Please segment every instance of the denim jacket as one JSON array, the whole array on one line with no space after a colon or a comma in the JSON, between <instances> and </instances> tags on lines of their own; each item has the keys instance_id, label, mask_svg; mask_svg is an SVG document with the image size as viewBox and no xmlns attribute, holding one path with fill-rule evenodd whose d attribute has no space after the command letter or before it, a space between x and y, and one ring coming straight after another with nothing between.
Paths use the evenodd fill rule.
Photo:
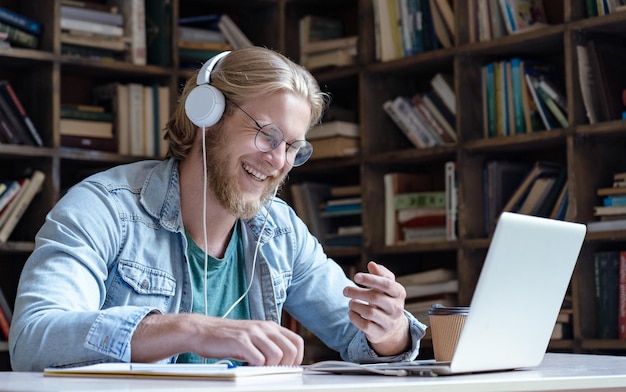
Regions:
<instances>
[{"instance_id":1,"label":"denim jacket","mask_svg":"<svg viewBox=\"0 0 626 392\"><path fill-rule=\"evenodd\" d=\"M35 249L25 264L19 284L9 342L13 370L38 370L50 366L62 366L111 361L131 361L131 336L140 322L149 313L179 313L191 311L192 295L186 253L187 246L180 209L180 186L177 160L145 161L119 166L92 176L72 187L50 212L36 237ZM361 362L377 360L408 360L416 357L425 326L405 312L410 321L411 350L396 357L379 358L367 343L366 336L348 320L348 299L342 295L343 287L353 284L335 262L326 256L320 244L290 207L280 199L274 199L262 236L261 230L267 210L263 208L256 217L243 223L242 237L245 254L247 279L253 281L248 297L252 319L280 321L283 308L346 360ZM253 254L260 235L260 246L256 264L252 266ZM174 363L176 356L162 361Z\"/></svg>"}]
</instances>

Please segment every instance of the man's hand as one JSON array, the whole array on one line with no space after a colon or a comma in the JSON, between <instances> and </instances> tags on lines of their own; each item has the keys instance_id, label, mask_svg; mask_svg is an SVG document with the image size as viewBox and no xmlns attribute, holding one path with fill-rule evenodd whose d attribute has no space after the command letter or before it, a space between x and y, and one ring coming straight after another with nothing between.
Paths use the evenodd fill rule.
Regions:
<instances>
[{"instance_id":1,"label":"man's hand","mask_svg":"<svg viewBox=\"0 0 626 392\"><path fill-rule=\"evenodd\" d=\"M132 342L132 361L141 362L152 362L184 352L193 352L207 358L231 358L257 366L265 365L270 366L274 365L293 366L302 364L304 352L304 341L298 334L271 321L223 319L196 314L156 314L145 317L133 335Z\"/></svg>"},{"instance_id":2,"label":"man's hand","mask_svg":"<svg viewBox=\"0 0 626 392\"><path fill-rule=\"evenodd\" d=\"M350 305L349 318L354 325L365 333L368 340L373 349L381 356L390 356L399 354L407 350L410 346L409 322L404 313L404 303L406 296L406 291L402 285L396 282L394 274L383 266L371 261L367 266L369 273L357 273L354 278L355 283L363 287L345 287L344 296L351 298Z\"/></svg>"}]
</instances>

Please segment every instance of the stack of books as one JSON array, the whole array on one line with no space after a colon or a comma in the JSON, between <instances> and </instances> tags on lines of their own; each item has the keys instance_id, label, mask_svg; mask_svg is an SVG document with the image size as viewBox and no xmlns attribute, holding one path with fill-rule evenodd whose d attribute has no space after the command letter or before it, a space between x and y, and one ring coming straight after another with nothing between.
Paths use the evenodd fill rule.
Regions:
<instances>
[{"instance_id":1,"label":"stack of books","mask_svg":"<svg viewBox=\"0 0 626 392\"><path fill-rule=\"evenodd\" d=\"M357 55L358 51L357 46L358 40L358 36L344 36L343 23L338 19L313 15L307 15L300 19L299 25L300 43L300 64L309 69L315 69L327 67L337 67L353 65L357 64Z\"/></svg>"},{"instance_id":2,"label":"stack of books","mask_svg":"<svg viewBox=\"0 0 626 392\"><path fill-rule=\"evenodd\" d=\"M412 314L420 321L426 325L430 325L428 312L433 304L440 304L444 306L454 306L458 305L457 301L458 287L458 280L456 271L445 268L438 268L405 275L401 275L396 278L397 282L401 284L405 287L407 295L406 300L405 309Z\"/></svg>"},{"instance_id":3,"label":"stack of books","mask_svg":"<svg viewBox=\"0 0 626 392\"><path fill-rule=\"evenodd\" d=\"M34 170L32 174L14 179L8 179L0 182L0 245L5 244L36 195L41 189L46 176L42 171Z\"/></svg>"},{"instance_id":4,"label":"stack of books","mask_svg":"<svg viewBox=\"0 0 626 392\"><path fill-rule=\"evenodd\" d=\"M113 128L113 114L109 111L108 113L103 106L91 105L74 105L64 104L61 108L61 146L68 147L73 147L113 152L117 152L117 146L114 139Z\"/></svg>"},{"instance_id":5,"label":"stack of books","mask_svg":"<svg viewBox=\"0 0 626 392\"><path fill-rule=\"evenodd\" d=\"M313 145L313 154L311 158L314 160L319 159L343 157L356 155L359 151L360 135L358 124L352 122L340 120L336 120L316 125L312 128L307 135L307 140Z\"/></svg>"},{"instance_id":6,"label":"stack of books","mask_svg":"<svg viewBox=\"0 0 626 392\"><path fill-rule=\"evenodd\" d=\"M594 222L589 222L587 226L589 232L617 230L622 230L626 229L626 172L621 172L613 174L613 183L611 187L598 188L597 195L601 197L602 205L594 206L594 215L598 220Z\"/></svg>"},{"instance_id":7,"label":"stack of books","mask_svg":"<svg viewBox=\"0 0 626 392\"><path fill-rule=\"evenodd\" d=\"M201 63L223 51L245 47L253 45L252 43L227 14L208 14L185 17L179 19L179 39L177 45L178 49L178 53L182 66L193 69L197 68L197 64Z\"/></svg>"},{"instance_id":8,"label":"stack of books","mask_svg":"<svg viewBox=\"0 0 626 392\"><path fill-rule=\"evenodd\" d=\"M399 96L394 99L385 101L382 108L416 148L426 148L441 145L454 144L457 140L455 129L456 117L456 100L453 82L451 76L443 73L437 73L431 80L431 90L418 93L411 97Z\"/></svg>"},{"instance_id":9,"label":"stack of books","mask_svg":"<svg viewBox=\"0 0 626 392\"><path fill-rule=\"evenodd\" d=\"M126 16L121 13L119 7L96 2L63 0L60 8L61 16L60 20L62 52L65 54L83 57L98 58L116 60L122 60L126 51L129 50L129 41L125 36L124 24Z\"/></svg>"},{"instance_id":10,"label":"stack of books","mask_svg":"<svg viewBox=\"0 0 626 392\"><path fill-rule=\"evenodd\" d=\"M35 49L39 47L40 38L42 33L42 24L39 22L27 17L8 8L0 7L0 32L5 33L7 37L3 40L13 46Z\"/></svg>"},{"instance_id":11,"label":"stack of books","mask_svg":"<svg viewBox=\"0 0 626 392\"><path fill-rule=\"evenodd\" d=\"M43 141L34 123L33 123L9 81L7 80L0 80L0 143L29 145L36 146L43 146Z\"/></svg>"},{"instance_id":12,"label":"stack of books","mask_svg":"<svg viewBox=\"0 0 626 392\"><path fill-rule=\"evenodd\" d=\"M231 45L227 43L224 34L219 30L218 23L220 19L220 14L205 14L179 18L179 36L177 45L179 57L182 62L198 63L198 61L203 62L222 51L232 49Z\"/></svg>"}]
</instances>

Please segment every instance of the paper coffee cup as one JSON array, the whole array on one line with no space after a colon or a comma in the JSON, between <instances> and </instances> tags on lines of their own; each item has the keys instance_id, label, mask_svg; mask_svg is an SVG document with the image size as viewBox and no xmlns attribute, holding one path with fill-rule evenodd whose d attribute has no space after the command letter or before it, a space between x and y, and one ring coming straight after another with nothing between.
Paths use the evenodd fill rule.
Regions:
<instances>
[{"instance_id":1,"label":"paper coffee cup","mask_svg":"<svg viewBox=\"0 0 626 392\"><path fill-rule=\"evenodd\" d=\"M434 304L429 311L430 324L435 360L441 362L448 362L452 360L459 338L462 329L469 311L469 307L446 307L440 304Z\"/></svg>"}]
</instances>

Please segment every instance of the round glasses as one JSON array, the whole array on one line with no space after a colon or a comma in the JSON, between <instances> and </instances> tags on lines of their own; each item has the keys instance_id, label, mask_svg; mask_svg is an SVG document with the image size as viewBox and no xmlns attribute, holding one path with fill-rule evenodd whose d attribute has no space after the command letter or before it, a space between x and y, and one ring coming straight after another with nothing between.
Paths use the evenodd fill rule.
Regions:
<instances>
[{"instance_id":1,"label":"round glasses","mask_svg":"<svg viewBox=\"0 0 626 392\"><path fill-rule=\"evenodd\" d=\"M313 147L307 140L296 140L292 142L287 142L284 138L284 133L278 126L273 124L261 125L251 116L236 103L229 101L236 107L252 120L258 128L255 138L255 147L261 152L269 152L278 148L284 140L286 145L285 161L293 167L302 166L311 156L313 152Z\"/></svg>"},{"instance_id":2,"label":"round glasses","mask_svg":"<svg viewBox=\"0 0 626 392\"><path fill-rule=\"evenodd\" d=\"M285 140L283 132L278 126L271 124L261 126L257 123L259 128L255 137L255 145L258 150L262 152L269 152L279 147L284 140L286 144L286 151L285 158L287 163L294 167L300 166L306 162L309 159L313 152L313 147L308 141L302 140L296 140L290 143Z\"/></svg>"}]
</instances>

